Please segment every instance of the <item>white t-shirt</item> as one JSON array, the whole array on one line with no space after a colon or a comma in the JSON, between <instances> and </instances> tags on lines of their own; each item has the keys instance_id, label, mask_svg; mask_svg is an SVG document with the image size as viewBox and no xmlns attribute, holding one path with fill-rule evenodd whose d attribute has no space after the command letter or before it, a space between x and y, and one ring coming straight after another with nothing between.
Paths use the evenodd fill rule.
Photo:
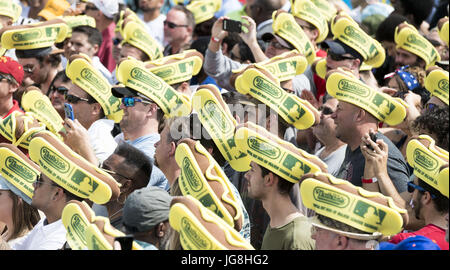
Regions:
<instances>
[{"instance_id":1,"label":"white t-shirt","mask_svg":"<svg viewBox=\"0 0 450 270\"><path fill-rule=\"evenodd\" d=\"M138 14L139 18L144 21L150 34L155 40L159 42L161 46L163 46L164 38L164 22L166 18L165 14L160 14L157 18L151 21L146 22L145 23L143 14Z\"/></svg>"},{"instance_id":2,"label":"white t-shirt","mask_svg":"<svg viewBox=\"0 0 450 270\"><path fill-rule=\"evenodd\" d=\"M114 151L117 146L117 144L112 135L111 132L114 127L114 121L107 119L100 119L96 121L89 127L88 132L90 140L91 145L96 156L99 161L102 162L108 158Z\"/></svg>"},{"instance_id":3,"label":"white t-shirt","mask_svg":"<svg viewBox=\"0 0 450 270\"><path fill-rule=\"evenodd\" d=\"M27 234L27 236L14 243L10 248L17 250L56 250L61 249L66 241L66 230L63 224L61 219L53 223L44 225L47 221L46 218L42 218L35 226L32 231Z\"/></svg>"}]
</instances>

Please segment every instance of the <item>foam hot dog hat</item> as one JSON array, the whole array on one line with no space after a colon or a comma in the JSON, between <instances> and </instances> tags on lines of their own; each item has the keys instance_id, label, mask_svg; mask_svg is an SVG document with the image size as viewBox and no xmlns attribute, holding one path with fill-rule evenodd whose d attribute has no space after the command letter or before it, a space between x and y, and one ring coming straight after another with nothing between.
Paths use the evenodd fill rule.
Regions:
<instances>
[{"instance_id":1,"label":"foam hot dog hat","mask_svg":"<svg viewBox=\"0 0 450 270\"><path fill-rule=\"evenodd\" d=\"M441 39L448 47L449 45L449 19L446 15L446 17L442 18L438 21L438 32Z\"/></svg>"},{"instance_id":2,"label":"foam hot dog hat","mask_svg":"<svg viewBox=\"0 0 450 270\"><path fill-rule=\"evenodd\" d=\"M394 98L386 94L371 88L359 80L350 72L346 71L342 68L338 68L327 73L326 78L326 88L328 93L339 100L347 102L364 109L379 120L393 126L400 124L406 118L406 107L408 106L401 98Z\"/></svg>"},{"instance_id":3,"label":"foam hot dog hat","mask_svg":"<svg viewBox=\"0 0 450 270\"><path fill-rule=\"evenodd\" d=\"M361 29L358 25L349 15L344 12L341 12L335 15L331 21L331 30L333 34L333 40L338 39L343 43L357 51L363 58L364 62L369 65L373 67L377 67L381 66L384 62L385 58L385 50L379 42L375 39L371 37Z\"/></svg>"},{"instance_id":4,"label":"foam hot dog hat","mask_svg":"<svg viewBox=\"0 0 450 270\"><path fill-rule=\"evenodd\" d=\"M0 178L2 177L6 180L8 185L16 194L19 193L26 203L31 204L34 190L33 183L39 177L40 173L39 167L34 163L20 150L12 144L0 143Z\"/></svg>"},{"instance_id":5,"label":"foam hot dog hat","mask_svg":"<svg viewBox=\"0 0 450 270\"><path fill-rule=\"evenodd\" d=\"M38 132L45 130L45 124L39 122L36 118L31 112L24 113L17 111L15 111L3 119L0 123L0 134L14 145L27 149L31 140L33 135Z\"/></svg>"},{"instance_id":6,"label":"foam hot dog hat","mask_svg":"<svg viewBox=\"0 0 450 270\"><path fill-rule=\"evenodd\" d=\"M297 183L304 174L318 172L327 172L327 165L315 156L310 154L279 138L262 127L250 122L247 122L236 129L235 140L236 144L243 152L247 153L250 160L268 169L284 179L293 183Z\"/></svg>"},{"instance_id":7,"label":"foam hot dog hat","mask_svg":"<svg viewBox=\"0 0 450 270\"><path fill-rule=\"evenodd\" d=\"M69 57L66 69L66 74L71 80L75 84L92 96L101 106L107 118L117 123L122 119L123 111L120 107L121 102L119 99L112 95L111 86L105 77L93 66L90 58L84 54L76 54Z\"/></svg>"},{"instance_id":8,"label":"foam hot dog hat","mask_svg":"<svg viewBox=\"0 0 450 270\"><path fill-rule=\"evenodd\" d=\"M394 235L400 232L406 220L407 213L406 209L399 208L394 202L391 197L387 197L377 192L371 192L355 186L346 180L338 179L329 174L323 173L305 174L300 183L300 192L303 203L306 207L313 210L318 214L322 215L343 223L367 233L368 234L347 232L329 227L317 221L313 222L313 225L319 227L353 238L364 240L376 239L382 236L389 236Z\"/></svg>"},{"instance_id":9,"label":"foam hot dog hat","mask_svg":"<svg viewBox=\"0 0 450 270\"><path fill-rule=\"evenodd\" d=\"M0 29L1 42L1 46L6 49L10 49L14 48L17 50L25 50L41 48L50 47L55 43L59 43L65 40L70 27L61 19L54 19L41 23L25 25L11 26Z\"/></svg>"},{"instance_id":10,"label":"foam hot dog hat","mask_svg":"<svg viewBox=\"0 0 450 270\"><path fill-rule=\"evenodd\" d=\"M406 152L407 154L407 161L414 169L414 174L419 178L448 198L449 196L449 174L448 170L449 156L448 152L436 146L434 141L429 135L421 135L414 138L408 143Z\"/></svg>"},{"instance_id":11,"label":"foam hot dog hat","mask_svg":"<svg viewBox=\"0 0 450 270\"><path fill-rule=\"evenodd\" d=\"M255 250L236 230L211 211L205 207L196 199L188 195L189 196L181 196L173 197L169 214L169 222L172 228L180 233L180 241L184 250Z\"/></svg>"},{"instance_id":12,"label":"foam hot dog hat","mask_svg":"<svg viewBox=\"0 0 450 270\"><path fill-rule=\"evenodd\" d=\"M425 79L425 87L432 95L437 97L446 104L449 105L449 72L435 66L428 69L427 71L427 75Z\"/></svg>"},{"instance_id":13,"label":"foam hot dog hat","mask_svg":"<svg viewBox=\"0 0 450 270\"><path fill-rule=\"evenodd\" d=\"M273 12L272 16L273 20L272 26L274 34L279 36L287 41L293 46L301 53L305 56L309 64L313 62L316 56L315 53L315 49L308 37L303 30L298 24L295 20L293 15L283 10L278 10Z\"/></svg>"},{"instance_id":14,"label":"foam hot dog hat","mask_svg":"<svg viewBox=\"0 0 450 270\"><path fill-rule=\"evenodd\" d=\"M316 42L319 43L323 41L327 36L329 31L327 19L320 11L317 7L312 1L308 0L296 0L292 6L291 13L296 17L300 19L308 22L315 26L319 30L319 35L316 39Z\"/></svg>"},{"instance_id":15,"label":"foam hot dog hat","mask_svg":"<svg viewBox=\"0 0 450 270\"><path fill-rule=\"evenodd\" d=\"M405 22L404 22L396 27L395 32L394 39L397 47L405 50L419 57L425 61L427 68L433 66L436 62L441 60L440 56L437 50L426 38L421 35L415 27Z\"/></svg>"},{"instance_id":16,"label":"foam hot dog hat","mask_svg":"<svg viewBox=\"0 0 450 270\"><path fill-rule=\"evenodd\" d=\"M182 82L188 81L194 76L198 74L202 67L203 61L203 55L195 49L190 50L186 50L181 53L168 56L152 61L145 62L145 66L148 70L164 80L164 81L170 85L173 85Z\"/></svg>"},{"instance_id":17,"label":"foam hot dog hat","mask_svg":"<svg viewBox=\"0 0 450 270\"><path fill-rule=\"evenodd\" d=\"M120 192L120 184L116 182L114 178L107 173L98 168L73 151L52 133L48 131L41 131L33 136L29 146L29 153L31 160L38 164L42 172L53 181L71 193L79 197L89 199L98 204L104 204L110 200L116 200Z\"/></svg>"},{"instance_id":18,"label":"foam hot dog hat","mask_svg":"<svg viewBox=\"0 0 450 270\"><path fill-rule=\"evenodd\" d=\"M66 38L68 38L72 36L72 29L76 27L86 25L84 26L89 26L94 28L96 27L96 23L94 18L90 16L84 15L79 15L75 16L65 16L61 17L62 21L63 19L69 27L69 31L67 33Z\"/></svg>"},{"instance_id":19,"label":"foam hot dog hat","mask_svg":"<svg viewBox=\"0 0 450 270\"><path fill-rule=\"evenodd\" d=\"M195 20L195 24L199 24L210 19L214 17L214 14L220 10L222 4L222 0L193 0L185 7L193 13Z\"/></svg>"},{"instance_id":20,"label":"foam hot dog hat","mask_svg":"<svg viewBox=\"0 0 450 270\"><path fill-rule=\"evenodd\" d=\"M191 113L192 107L190 98L186 95L178 92L174 89L162 79L146 69L144 62L142 62L132 58L128 58L128 59L121 61L116 70L116 75L119 82L152 100L162 109L165 114L171 117L176 116L185 116Z\"/></svg>"},{"instance_id":21,"label":"foam hot dog hat","mask_svg":"<svg viewBox=\"0 0 450 270\"><path fill-rule=\"evenodd\" d=\"M1 1L0 4L0 15L6 16L12 18L13 23L17 21L17 20L21 14L22 10L21 6L17 4L13 1Z\"/></svg>"},{"instance_id":22,"label":"foam hot dog hat","mask_svg":"<svg viewBox=\"0 0 450 270\"><path fill-rule=\"evenodd\" d=\"M268 70L268 72L278 79L281 82L289 80L293 78L297 75L304 73L308 65L306 58L297 50L293 50L273 57L269 59L253 64L256 66L261 66ZM234 73L239 73L245 70L247 68L245 67L231 71ZM230 79L230 84L234 85L233 75Z\"/></svg>"},{"instance_id":23,"label":"foam hot dog hat","mask_svg":"<svg viewBox=\"0 0 450 270\"><path fill-rule=\"evenodd\" d=\"M193 103L193 109L196 111L200 121L212 138L214 142L223 156L229 163L232 168L237 171L244 172L250 169L248 160L246 160L247 155L238 149L234 141L234 136L237 123L232 114L229 108L223 99L218 88L216 86L208 84L209 85L200 85L199 87L192 97Z\"/></svg>"},{"instance_id":24,"label":"foam hot dog hat","mask_svg":"<svg viewBox=\"0 0 450 270\"><path fill-rule=\"evenodd\" d=\"M181 169L181 174L178 182L183 195L190 195L199 200L204 206L212 211L224 220L229 225L233 227L238 231L242 230L243 217L242 210L234 193L232 192L231 183L219 165L204 147L197 141L190 139L181 139L176 149L175 158L177 163Z\"/></svg>"},{"instance_id":25,"label":"foam hot dog hat","mask_svg":"<svg viewBox=\"0 0 450 270\"><path fill-rule=\"evenodd\" d=\"M26 91L23 95L21 100L21 104L24 110L28 112L32 112L37 119L41 122L43 122L50 131L56 134L64 128L63 124L64 121L56 110L53 106L50 100L47 96L43 95L39 88L32 86L28 86Z\"/></svg>"},{"instance_id":26,"label":"foam hot dog hat","mask_svg":"<svg viewBox=\"0 0 450 270\"><path fill-rule=\"evenodd\" d=\"M301 130L306 129L320 122L320 114L309 102L300 98L294 94L289 93L282 89L278 79L273 76L264 68L260 66L250 65L243 71L235 76L236 78L234 83L236 90L242 94L248 94L266 104L280 115L287 123L292 125L296 128Z\"/></svg>"},{"instance_id":27,"label":"foam hot dog hat","mask_svg":"<svg viewBox=\"0 0 450 270\"><path fill-rule=\"evenodd\" d=\"M311 1L318 9L321 13L326 19L328 21L329 21L336 15L337 11L333 4L332 4L326 0L311 0Z\"/></svg>"},{"instance_id":28,"label":"foam hot dog hat","mask_svg":"<svg viewBox=\"0 0 450 270\"><path fill-rule=\"evenodd\" d=\"M312 69L314 73L318 76L323 79L325 79L327 71L327 68L326 63L327 65L326 57L322 57L324 58L317 58L311 66ZM364 62L360 65L359 71L368 71L372 69L372 66L369 65Z\"/></svg>"},{"instance_id":29,"label":"foam hot dog hat","mask_svg":"<svg viewBox=\"0 0 450 270\"><path fill-rule=\"evenodd\" d=\"M163 57L164 48L151 36L146 27L139 23L132 17L128 17L123 20L121 25L120 32L124 39L123 43L128 43L138 48L148 55L149 59L154 60Z\"/></svg>"},{"instance_id":30,"label":"foam hot dog hat","mask_svg":"<svg viewBox=\"0 0 450 270\"><path fill-rule=\"evenodd\" d=\"M112 226L111 226L108 218L96 216L94 212L85 201L81 202L73 200L67 204L63 210L61 219L67 231L66 238L72 249L77 250L113 250L114 238L126 235ZM140 250L143 248L134 241L133 240L132 250Z\"/></svg>"}]
</instances>

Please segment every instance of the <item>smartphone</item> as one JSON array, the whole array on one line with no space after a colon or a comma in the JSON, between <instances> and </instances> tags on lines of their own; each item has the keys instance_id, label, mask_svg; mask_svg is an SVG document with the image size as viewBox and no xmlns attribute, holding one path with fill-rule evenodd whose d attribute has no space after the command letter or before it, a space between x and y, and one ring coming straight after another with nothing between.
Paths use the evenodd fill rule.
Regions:
<instances>
[{"instance_id":1,"label":"smartphone","mask_svg":"<svg viewBox=\"0 0 450 270\"><path fill-rule=\"evenodd\" d=\"M239 21L227 19L224 19L223 22L223 30L228 32L232 32L241 33L242 31L242 23Z\"/></svg>"},{"instance_id":2,"label":"smartphone","mask_svg":"<svg viewBox=\"0 0 450 270\"><path fill-rule=\"evenodd\" d=\"M376 143L377 138L375 133L369 133L370 139L374 142ZM373 151L374 150L373 148L370 144L366 144L366 145L369 149Z\"/></svg>"},{"instance_id":3,"label":"smartphone","mask_svg":"<svg viewBox=\"0 0 450 270\"><path fill-rule=\"evenodd\" d=\"M115 241L117 241L119 242L121 246L121 250L132 250L132 246L134 238L132 235L124 235L126 236L116 237L115 236Z\"/></svg>"},{"instance_id":4,"label":"smartphone","mask_svg":"<svg viewBox=\"0 0 450 270\"><path fill-rule=\"evenodd\" d=\"M66 103L64 103L65 117L69 119L73 120L75 119L74 115L73 108L70 104Z\"/></svg>"}]
</instances>

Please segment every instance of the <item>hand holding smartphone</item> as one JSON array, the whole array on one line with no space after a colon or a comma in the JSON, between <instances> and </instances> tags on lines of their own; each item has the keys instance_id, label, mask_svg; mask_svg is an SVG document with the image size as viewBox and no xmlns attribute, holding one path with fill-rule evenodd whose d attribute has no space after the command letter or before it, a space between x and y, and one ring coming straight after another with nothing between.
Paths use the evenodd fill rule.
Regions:
<instances>
[{"instance_id":1,"label":"hand holding smartphone","mask_svg":"<svg viewBox=\"0 0 450 270\"><path fill-rule=\"evenodd\" d=\"M377 138L375 133L369 132L369 135L371 140L376 143ZM373 151L374 150L372 146L370 144L366 144L366 145L368 148L369 149Z\"/></svg>"},{"instance_id":2,"label":"hand holding smartphone","mask_svg":"<svg viewBox=\"0 0 450 270\"><path fill-rule=\"evenodd\" d=\"M75 118L74 115L73 108L70 104L66 103L64 103L65 117L72 120L72 122Z\"/></svg>"}]
</instances>

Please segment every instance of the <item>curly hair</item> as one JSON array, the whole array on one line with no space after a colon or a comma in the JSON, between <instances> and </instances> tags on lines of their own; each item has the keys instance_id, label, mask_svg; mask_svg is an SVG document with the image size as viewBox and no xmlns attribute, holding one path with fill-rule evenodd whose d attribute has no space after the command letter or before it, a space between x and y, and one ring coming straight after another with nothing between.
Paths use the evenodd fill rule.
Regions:
<instances>
[{"instance_id":1,"label":"curly hair","mask_svg":"<svg viewBox=\"0 0 450 270\"><path fill-rule=\"evenodd\" d=\"M448 151L449 151L449 107L441 108L435 107L430 109L425 110L423 114L418 117L413 121L412 126L413 130L422 134L422 133L429 134L434 134L436 137L436 145Z\"/></svg>"}]
</instances>

